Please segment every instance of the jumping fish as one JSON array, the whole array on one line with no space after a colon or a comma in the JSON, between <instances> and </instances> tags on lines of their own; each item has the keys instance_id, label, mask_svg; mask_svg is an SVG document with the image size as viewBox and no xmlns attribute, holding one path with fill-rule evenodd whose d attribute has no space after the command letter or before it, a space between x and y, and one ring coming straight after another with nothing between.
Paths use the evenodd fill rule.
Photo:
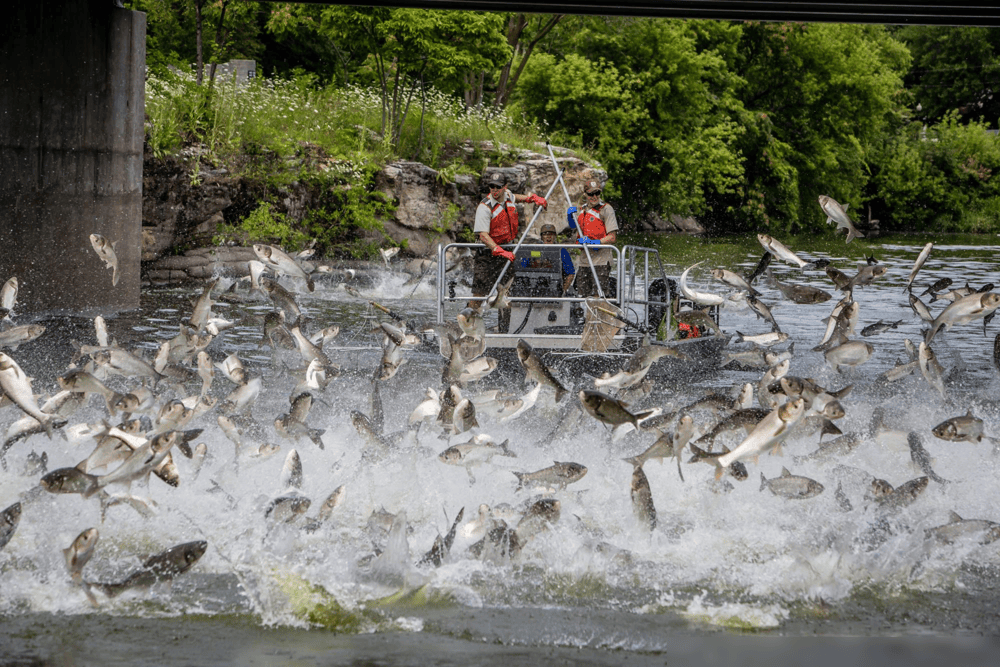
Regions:
<instances>
[{"instance_id":1,"label":"jumping fish","mask_svg":"<svg viewBox=\"0 0 1000 667\"><path fill-rule=\"evenodd\" d=\"M764 248L766 250L777 258L782 260L801 269L809 265L809 262L804 261L793 252L776 239L766 234L758 234L757 236L759 241Z\"/></svg>"},{"instance_id":2,"label":"jumping fish","mask_svg":"<svg viewBox=\"0 0 1000 667\"><path fill-rule=\"evenodd\" d=\"M254 252L265 265L277 273L282 273L305 281L310 292L316 289L312 278L286 253L281 249L273 245L255 244L253 248Z\"/></svg>"},{"instance_id":3,"label":"jumping fish","mask_svg":"<svg viewBox=\"0 0 1000 667\"><path fill-rule=\"evenodd\" d=\"M818 199L820 205L824 213L827 217L826 224L831 224L836 221L837 229L847 229L847 235L845 243L849 243L855 238L864 238L864 235L855 228L846 211L849 205L845 205L841 206L838 202L829 197L821 194Z\"/></svg>"},{"instance_id":4,"label":"jumping fish","mask_svg":"<svg viewBox=\"0 0 1000 667\"><path fill-rule=\"evenodd\" d=\"M915 277L918 272L927 260L934 245L934 242L928 242L923 248L916 259L912 270L904 287L904 291L908 291L912 288L912 284Z\"/></svg>"},{"instance_id":5,"label":"jumping fish","mask_svg":"<svg viewBox=\"0 0 1000 667\"><path fill-rule=\"evenodd\" d=\"M116 255L115 248L118 242L110 243L104 236L94 233L89 237L93 248L99 257L105 264L106 268L111 268L113 272L112 285L116 286L119 280L118 265L118 259Z\"/></svg>"}]
</instances>

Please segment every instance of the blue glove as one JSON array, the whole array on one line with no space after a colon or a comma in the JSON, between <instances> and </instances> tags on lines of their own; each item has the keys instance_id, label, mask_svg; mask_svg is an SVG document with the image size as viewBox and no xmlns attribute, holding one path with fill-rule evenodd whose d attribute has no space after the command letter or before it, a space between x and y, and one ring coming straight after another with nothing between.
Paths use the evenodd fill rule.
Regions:
<instances>
[{"instance_id":1,"label":"blue glove","mask_svg":"<svg viewBox=\"0 0 1000 667\"><path fill-rule=\"evenodd\" d=\"M600 240L596 239L592 239L584 236L579 239L577 243L588 245L600 245Z\"/></svg>"},{"instance_id":2,"label":"blue glove","mask_svg":"<svg viewBox=\"0 0 1000 667\"><path fill-rule=\"evenodd\" d=\"M572 215L577 212L577 207L572 206L567 209L567 222L570 229L576 229L576 223Z\"/></svg>"}]
</instances>

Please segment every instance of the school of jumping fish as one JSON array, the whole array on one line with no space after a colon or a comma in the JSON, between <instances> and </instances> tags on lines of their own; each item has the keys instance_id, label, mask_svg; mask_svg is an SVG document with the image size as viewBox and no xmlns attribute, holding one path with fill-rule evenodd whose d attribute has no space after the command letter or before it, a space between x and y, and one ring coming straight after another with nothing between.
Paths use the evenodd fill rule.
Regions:
<instances>
[{"instance_id":1,"label":"school of jumping fish","mask_svg":"<svg viewBox=\"0 0 1000 667\"><path fill-rule=\"evenodd\" d=\"M2 314L0 385L8 415L24 414L8 426L0 451L4 476L11 448L60 436L85 453L77 465L48 471L46 454L30 453L24 475L39 477L37 485L0 513L0 550L14 538L21 519L35 521L31 503L42 494L73 494L100 503L102 522L109 507L120 505L146 517L154 516L154 501L132 493L155 477L173 488L184 484L174 453L189 459L187 476L196 479L210 454L201 433L216 424L235 449L223 465L239 470L240 461L273 456L283 448L269 442L271 432L295 446L324 448L324 430L310 427L310 409L342 372L323 349L339 335L338 326L307 321L293 290L278 283L282 277L313 291L315 278L330 270L312 263L307 253L292 257L276 246L256 245L247 277L224 284L219 277L207 283L175 338L163 342L152 361L117 345L101 316L94 318L95 343L74 343L74 361L58 379L59 392L41 396L15 359L17 347L45 335L42 325L14 325L18 283L11 277L0 290ZM822 339L814 347L836 371L862 365L872 356L872 344L855 336L861 306L854 293L886 274L889 268L871 258L850 277L823 260L807 261L772 236L758 234L764 253L758 266L746 277L718 267L712 277L738 291L725 297L691 289L686 269L679 280L682 294L696 305L725 305L742 298L770 330L750 335L737 332L733 342L744 347L726 352L721 364L761 370L761 380L679 406L631 410L623 396L650 397L647 375L658 359L681 355L671 347L646 340L617 374L595 378L593 389L567 386L528 341L520 340L515 353L532 388L522 395L478 388L478 382L498 369L498 361L487 356L484 314L468 307L447 325L425 325L372 303L388 316L377 328L383 339L381 360L371 372L371 415L352 410L350 420L364 442L365 458L374 463L415 444L422 428L448 441L437 457L442 464L466 468L470 486L495 457L517 457L507 440L498 443L479 425L509 425L545 398L563 406L563 420L575 410L611 428L613 443L632 431L656 437L648 449L623 459L633 466L630 491L634 516L648 531L657 528L657 514L644 466L647 461L674 459L683 481L683 462L714 466L713 490L723 494L748 477L748 466L765 454L781 455L786 439L820 432L820 447L803 459L832 460L858 446L870 433L842 433L835 422L845 416L852 386L822 387L810 378L788 375L794 347L752 285L758 277L768 275L783 297L797 304L833 301L831 292L776 280L767 265L775 258L801 270L824 270L841 297L831 310ZM419 566L438 566L448 558L516 559L533 538L560 519L559 491L585 477L589 468L576 461L555 461L549 468L515 473L517 487L541 494L515 508L484 505L466 522L464 507L456 513L450 527L415 563ZM917 373L947 402L946 373L930 345L953 327L992 319L1000 301L992 286L951 288L950 281L939 281L916 295L916 275L930 258L934 243L926 243L904 285L912 312L927 326L923 339L905 346L906 359L879 379L886 384ZM213 313L213 304L220 301L271 303L260 341L274 350L297 350L301 361L286 412L260 422L253 413L266 379L247 370L237 353L215 360L207 349L213 338L236 324ZM91 601L170 580L190 570L209 548L206 540L191 540L153 555L120 581L96 581L83 572L98 550L99 528L81 526L80 535L63 551L68 576ZM971 412L950 418L926 433L908 432L911 458L925 475L895 487L873 475L866 498L885 517L916 500L931 483L948 483L932 470L924 439L998 443ZM439 385L427 389L402 431L388 432L379 387L394 377L410 351L428 339L432 331L444 361ZM333 516L351 484L334 488L311 517L312 500L301 492L304 471L298 449L288 447L277 493L259 520L315 531ZM952 511L949 523L925 528L927 540L947 544L963 538L985 544L1000 538L1000 522L963 518ZM779 477L760 476L760 489L802 503L827 491L822 483L784 468ZM822 210L853 238L861 236L839 203L820 196ZM406 515L382 512L370 518L389 537L406 533ZM117 261L113 244L95 233L90 242L117 282ZM106 416L95 423L72 423L74 414L96 394ZM450 553L458 531L479 538L461 556ZM880 334L900 323L879 321L860 332L863 339ZM840 487L834 492L841 511L855 511ZM881 429L885 416L877 409L869 429ZM947 304L935 315L921 297ZM359 556L359 562L377 560L380 548ZM504 306L506 293L488 300L495 308ZM1000 369L1000 334L994 345L994 360ZM386 267L395 253L382 251ZM729 438L732 448L715 444Z\"/></svg>"}]
</instances>

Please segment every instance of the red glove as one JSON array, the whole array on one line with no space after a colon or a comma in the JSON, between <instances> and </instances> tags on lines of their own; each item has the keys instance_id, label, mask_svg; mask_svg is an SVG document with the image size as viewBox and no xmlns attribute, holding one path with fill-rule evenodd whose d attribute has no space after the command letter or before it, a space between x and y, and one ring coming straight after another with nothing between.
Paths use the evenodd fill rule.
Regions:
<instances>
[{"instance_id":1,"label":"red glove","mask_svg":"<svg viewBox=\"0 0 1000 667\"><path fill-rule=\"evenodd\" d=\"M499 245L494 248L492 252L493 256L498 256L503 257L510 262L514 262L515 258L514 254L504 249Z\"/></svg>"},{"instance_id":2,"label":"red glove","mask_svg":"<svg viewBox=\"0 0 1000 667\"><path fill-rule=\"evenodd\" d=\"M545 210L547 210L547 201L543 198L533 193L527 196L527 201L528 201L536 205L541 206Z\"/></svg>"}]
</instances>

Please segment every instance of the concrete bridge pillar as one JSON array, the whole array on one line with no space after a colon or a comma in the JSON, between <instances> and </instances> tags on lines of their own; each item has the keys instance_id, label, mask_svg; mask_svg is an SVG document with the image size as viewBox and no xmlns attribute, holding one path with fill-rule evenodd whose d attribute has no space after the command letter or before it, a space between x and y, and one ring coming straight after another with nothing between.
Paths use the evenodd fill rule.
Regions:
<instances>
[{"instance_id":1,"label":"concrete bridge pillar","mask_svg":"<svg viewBox=\"0 0 1000 667\"><path fill-rule=\"evenodd\" d=\"M17 312L54 313L109 312L139 306L145 58L145 14L118 8L112 0L50 0L12 4L0 22L0 284L15 275L20 283ZM112 286L112 271L99 259L88 238L95 232L116 243L119 277L117 285Z\"/></svg>"}]
</instances>

